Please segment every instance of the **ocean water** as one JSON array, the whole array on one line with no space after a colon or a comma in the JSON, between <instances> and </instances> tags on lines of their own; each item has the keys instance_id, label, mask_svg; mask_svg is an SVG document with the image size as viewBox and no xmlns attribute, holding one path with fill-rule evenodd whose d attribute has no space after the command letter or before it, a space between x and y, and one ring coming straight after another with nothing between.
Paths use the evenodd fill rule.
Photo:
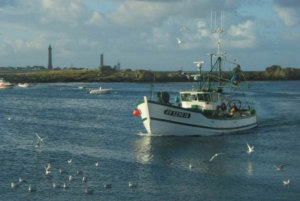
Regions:
<instances>
[{"instance_id":1,"label":"ocean water","mask_svg":"<svg viewBox=\"0 0 300 201\"><path fill-rule=\"evenodd\" d=\"M141 132L145 132L140 117L134 117L132 113L136 103L143 99L144 95L151 96L149 84L121 83L101 83L102 88L114 88L113 94L89 95L86 90L79 90L78 86L89 88L98 88L100 83L72 83L38 84L30 88L16 88L0 91L0 200L140 200L162 200L166 201L189 200L300 200L300 92L300 81L290 81L288 82L251 82L251 88L246 92L235 91L234 96L242 98L246 96L257 110L259 126L249 131L228 135L209 137L150 137L137 135ZM154 85L154 91L169 91L173 99L178 90L191 88L193 83L159 83ZM17 188L11 188L11 182L18 183L19 176L27 180ZM250 155L246 153L247 149L246 142L255 147L255 151ZM45 167L51 162L51 176L45 176ZM216 158L212 163L207 162L214 153L225 153ZM37 140L36 133L46 139L36 148ZM53 188L51 183L66 184L68 188ZM277 171L274 166L286 164L283 170ZM87 195L84 192L86 188L94 190L93 194ZM28 193L29 184L35 188L34 192ZM129 188L128 182L137 183L136 187ZM284 186L283 181L290 179L290 185ZM86 183L81 182L84 175L88 178ZM111 184L111 188L104 188L104 184ZM72 164L66 163L71 158ZM83 174L76 174L79 169ZM72 175L72 181L67 180ZM61 175L59 169L64 171ZM99 166L94 166L97 161Z\"/></svg>"}]
</instances>

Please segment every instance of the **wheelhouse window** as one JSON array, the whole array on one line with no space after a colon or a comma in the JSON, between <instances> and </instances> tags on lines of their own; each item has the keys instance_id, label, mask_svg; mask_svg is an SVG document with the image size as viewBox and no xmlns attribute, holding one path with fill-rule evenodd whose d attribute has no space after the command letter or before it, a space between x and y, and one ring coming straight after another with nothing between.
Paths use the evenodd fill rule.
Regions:
<instances>
[{"instance_id":1,"label":"wheelhouse window","mask_svg":"<svg viewBox=\"0 0 300 201\"><path fill-rule=\"evenodd\" d=\"M191 94L187 93L183 93L185 94L181 94L181 100L184 101L190 101L191 99Z\"/></svg>"},{"instance_id":2,"label":"wheelhouse window","mask_svg":"<svg viewBox=\"0 0 300 201\"><path fill-rule=\"evenodd\" d=\"M198 94L198 100L202 102L210 102L211 100L210 94Z\"/></svg>"},{"instance_id":3,"label":"wheelhouse window","mask_svg":"<svg viewBox=\"0 0 300 201\"><path fill-rule=\"evenodd\" d=\"M198 100L201 102L217 102L218 100L218 94L213 94L204 93L196 95L198 96Z\"/></svg>"}]
</instances>

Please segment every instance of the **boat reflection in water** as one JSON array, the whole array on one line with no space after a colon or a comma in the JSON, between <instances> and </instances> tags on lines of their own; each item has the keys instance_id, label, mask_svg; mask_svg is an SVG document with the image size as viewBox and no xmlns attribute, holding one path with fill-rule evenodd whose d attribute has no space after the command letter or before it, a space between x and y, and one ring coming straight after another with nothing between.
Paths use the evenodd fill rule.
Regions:
<instances>
[{"instance_id":1,"label":"boat reflection in water","mask_svg":"<svg viewBox=\"0 0 300 201\"><path fill-rule=\"evenodd\" d=\"M161 165L181 169L179 170L196 171L202 173L212 174L216 175L247 174L248 176L253 174L252 167L249 174L249 166L248 161L243 159L247 153L243 151L236 151L238 148L236 144L232 145L229 139L223 136L215 137L156 137L143 136L134 142L134 148L137 161L142 164ZM217 157L211 162L208 160L216 153L225 153Z\"/></svg>"}]
</instances>

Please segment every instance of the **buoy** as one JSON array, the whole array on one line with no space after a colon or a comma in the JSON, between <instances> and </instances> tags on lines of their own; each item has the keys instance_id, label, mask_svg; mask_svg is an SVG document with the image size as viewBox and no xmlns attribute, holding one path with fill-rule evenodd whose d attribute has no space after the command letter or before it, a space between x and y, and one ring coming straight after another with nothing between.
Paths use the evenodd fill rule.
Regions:
<instances>
[{"instance_id":1,"label":"buoy","mask_svg":"<svg viewBox=\"0 0 300 201\"><path fill-rule=\"evenodd\" d=\"M133 109L133 115L135 116L139 116L140 114L139 110L135 109L134 111Z\"/></svg>"}]
</instances>

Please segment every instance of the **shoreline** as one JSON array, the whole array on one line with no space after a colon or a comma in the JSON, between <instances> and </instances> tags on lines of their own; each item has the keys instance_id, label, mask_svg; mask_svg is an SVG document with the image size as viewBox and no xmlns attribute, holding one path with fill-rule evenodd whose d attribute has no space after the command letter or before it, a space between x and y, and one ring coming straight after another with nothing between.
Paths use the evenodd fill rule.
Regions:
<instances>
[{"instance_id":1,"label":"shoreline","mask_svg":"<svg viewBox=\"0 0 300 201\"><path fill-rule=\"evenodd\" d=\"M61 70L25 72L0 72L0 77L9 82L14 83L38 83L79 82L85 83L86 82L124 82L145 83L158 82L156 83L171 82L191 82L195 81L191 75L196 73L187 73L182 71L172 72L163 72L147 70L137 70L133 71L129 69L118 71L112 71L90 70ZM251 71L242 72L241 81L289 81L300 80L300 69L292 68L279 68L271 69L267 68L266 71L257 71L249 72ZM231 72L224 72L223 76L224 80L230 81L232 74Z\"/></svg>"}]
</instances>

